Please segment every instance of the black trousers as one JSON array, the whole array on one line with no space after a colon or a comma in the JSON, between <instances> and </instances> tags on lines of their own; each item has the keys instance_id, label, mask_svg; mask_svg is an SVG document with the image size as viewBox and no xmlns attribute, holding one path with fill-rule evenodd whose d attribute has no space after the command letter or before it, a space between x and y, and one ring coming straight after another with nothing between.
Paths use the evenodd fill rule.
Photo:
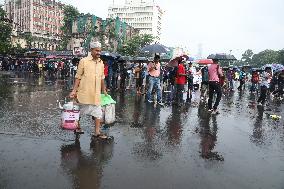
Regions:
<instances>
[{"instance_id":1,"label":"black trousers","mask_svg":"<svg viewBox=\"0 0 284 189\"><path fill-rule=\"evenodd\" d=\"M242 79L240 81L240 86L238 88L239 90L243 90L245 85L245 81L246 80Z\"/></svg>"},{"instance_id":2,"label":"black trousers","mask_svg":"<svg viewBox=\"0 0 284 189\"><path fill-rule=\"evenodd\" d=\"M122 76L120 82L120 89L124 90L125 89L126 77L127 76Z\"/></svg>"},{"instance_id":3,"label":"black trousers","mask_svg":"<svg viewBox=\"0 0 284 189\"><path fill-rule=\"evenodd\" d=\"M177 85L176 97L177 103L183 103L183 95L184 85L182 84L177 84L176 87Z\"/></svg>"},{"instance_id":4,"label":"black trousers","mask_svg":"<svg viewBox=\"0 0 284 189\"><path fill-rule=\"evenodd\" d=\"M266 99L267 95L268 88L265 86L261 86L260 92L260 96L258 100L258 103L260 103L264 104Z\"/></svg>"},{"instance_id":5,"label":"black trousers","mask_svg":"<svg viewBox=\"0 0 284 189\"><path fill-rule=\"evenodd\" d=\"M214 110L217 109L220 102L222 96L222 92L220 83L215 81L209 81L209 94L208 105L208 109L212 109L213 99L214 93L218 94L217 95L217 97L213 107Z\"/></svg>"}]
</instances>

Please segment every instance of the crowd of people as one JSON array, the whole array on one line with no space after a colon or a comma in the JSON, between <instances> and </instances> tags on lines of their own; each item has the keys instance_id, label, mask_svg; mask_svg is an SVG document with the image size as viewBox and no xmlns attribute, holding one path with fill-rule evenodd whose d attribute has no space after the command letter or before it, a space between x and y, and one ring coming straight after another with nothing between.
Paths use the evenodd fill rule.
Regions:
<instances>
[{"instance_id":1,"label":"crowd of people","mask_svg":"<svg viewBox=\"0 0 284 189\"><path fill-rule=\"evenodd\" d=\"M95 136L105 140L109 137L100 132L100 120L102 117L102 111L100 105L100 93L107 95L109 91L126 92L124 91L136 89L136 95L145 95L145 103L155 103L161 106L168 104L175 106L181 106L186 102L191 100L193 92L200 91L200 101L207 104L208 112L212 114L219 114L218 107L221 100L222 96L237 90L241 92L248 90L252 93L256 93L258 97L258 105L264 106L267 101L267 96L270 95L281 100L283 99L284 75L284 69L274 70L269 66L262 69L253 69L249 67L222 67L218 59L213 59L213 64L197 65L187 61L183 58L178 59L176 65L161 62L159 54L155 55L153 61L143 62L139 61L131 62L114 58L107 58L101 57L101 43L92 43L91 48L91 54L83 59L46 59L40 58L26 59L24 58L20 59L2 58L0 61L0 68L5 71L24 72L58 78L62 78L71 77L74 82L73 90L69 95L70 98L74 98L82 105L81 110L84 114L91 115L95 121ZM77 132L82 133L79 127Z\"/></svg>"},{"instance_id":2,"label":"crowd of people","mask_svg":"<svg viewBox=\"0 0 284 189\"><path fill-rule=\"evenodd\" d=\"M103 59L104 67L105 85L107 91L124 91L135 88L137 95L146 95L146 101L150 103L156 102L161 105L165 103L170 103L174 105L182 105L185 99L191 100L193 91L200 90L200 100L208 102L208 109L214 113L218 113L217 108L223 94L236 90L241 91L246 90L246 86L249 86L248 90L252 93L257 93L259 97L258 101L259 105L264 105L267 99L267 95L271 95L275 97L283 98L284 70L275 72L271 67L266 67L264 70L247 67L237 68L239 67L221 67L218 60L213 60L213 64L205 65L195 65L181 58L176 66L167 66L167 63L161 63L159 55L156 55L153 61L143 62L136 62L118 61L114 59ZM20 72L27 72L37 74L42 74L59 78L75 77L78 68L79 58L67 59L51 59L35 58L31 59L23 58L14 59L8 58L2 58L0 61L0 70ZM214 106L212 100L215 93L216 95L216 101Z\"/></svg>"},{"instance_id":3,"label":"crowd of people","mask_svg":"<svg viewBox=\"0 0 284 189\"><path fill-rule=\"evenodd\" d=\"M191 99L193 91L201 89L201 100L206 101L208 100L208 109L214 113L218 113L217 108L222 96L222 93L232 92L236 90L241 91L245 91L247 86L250 92L259 94L259 98L258 101L259 105L264 105L268 94L270 94L276 97L282 98L283 94L284 70L273 71L271 67L267 67L263 70L249 67L242 67L241 69L237 67L221 67L221 66L218 60L213 60L213 64L199 66L195 66L191 63L181 59L176 67L168 67L167 64L160 64L159 57L157 54L153 61L149 61L148 63L138 63L128 64L125 62L119 63L112 60L104 61L105 69L105 82L108 90L117 90L124 91L130 88L135 84L137 95L146 95L146 101L152 104L153 100L152 96L153 88L157 98L157 103L162 105L165 102L181 105L185 99L184 94L187 94L186 99ZM217 96L214 106L212 106L212 100L215 92ZM161 97L163 93L164 98ZM120 81L120 87L118 84Z\"/></svg>"},{"instance_id":4,"label":"crowd of people","mask_svg":"<svg viewBox=\"0 0 284 189\"><path fill-rule=\"evenodd\" d=\"M72 58L49 59L41 58L17 58L3 57L5 58L0 58L0 70L6 71L21 72L25 72L37 74L42 74L55 77L74 77L76 73L79 61L80 60L76 58L70 59Z\"/></svg>"}]
</instances>

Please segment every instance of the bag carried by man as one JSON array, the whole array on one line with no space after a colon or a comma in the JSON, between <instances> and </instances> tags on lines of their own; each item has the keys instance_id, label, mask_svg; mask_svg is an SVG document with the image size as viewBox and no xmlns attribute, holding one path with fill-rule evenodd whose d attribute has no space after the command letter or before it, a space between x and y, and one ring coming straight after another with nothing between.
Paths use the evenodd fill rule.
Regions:
<instances>
[{"instance_id":1,"label":"bag carried by man","mask_svg":"<svg viewBox=\"0 0 284 189\"><path fill-rule=\"evenodd\" d=\"M102 121L106 124L111 124L115 122L115 106L116 102L114 101L110 95L107 95L101 94L101 104L103 113L103 117Z\"/></svg>"}]
</instances>

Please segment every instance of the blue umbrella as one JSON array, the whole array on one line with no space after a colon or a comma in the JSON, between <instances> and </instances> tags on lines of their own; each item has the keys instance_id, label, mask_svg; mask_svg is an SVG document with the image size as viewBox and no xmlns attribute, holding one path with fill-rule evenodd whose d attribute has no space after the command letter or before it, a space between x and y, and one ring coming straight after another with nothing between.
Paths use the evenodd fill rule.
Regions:
<instances>
[{"instance_id":1,"label":"blue umbrella","mask_svg":"<svg viewBox=\"0 0 284 189\"><path fill-rule=\"evenodd\" d=\"M276 72L284 70L284 66L281 64L267 64L261 67L263 68L261 69L265 70L266 67L270 67L272 70Z\"/></svg>"},{"instance_id":2,"label":"blue umbrella","mask_svg":"<svg viewBox=\"0 0 284 189\"><path fill-rule=\"evenodd\" d=\"M187 61L194 61L194 58L193 57L189 57Z\"/></svg>"}]
</instances>

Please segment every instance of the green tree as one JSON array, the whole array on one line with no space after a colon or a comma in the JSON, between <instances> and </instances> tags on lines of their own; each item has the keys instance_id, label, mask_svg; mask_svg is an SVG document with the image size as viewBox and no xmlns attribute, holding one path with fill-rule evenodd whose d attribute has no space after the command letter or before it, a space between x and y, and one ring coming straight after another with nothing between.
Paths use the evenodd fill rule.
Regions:
<instances>
[{"instance_id":1,"label":"green tree","mask_svg":"<svg viewBox=\"0 0 284 189\"><path fill-rule=\"evenodd\" d=\"M21 47L21 45L17 43L16 45L11 48L10 52L11 54L15 54L20 53L18 54L24 53L27 51L25 49Z\"/></svg>"},{"instance_id":2,"label":"green tree","mask_svg":"<svg viewBox=\"0 0 284 189\"><path fill-rule=\"evenodd\" d=\"M280 50L278 52L278 63L282 64L283 66L284 64L284 49Z\"/></svg>"},{"instance_id":3,"label":"green tree","mask_svg":"<svg viewBox=\"0 0 284 189\"><path fill-rule=\"evenodd\" d=\"M27 44L27 48L31 48L32 47L32 43L34 40L34 38L30 32L26 32L24 35L24 39L26 40Z\"/></svg>"},{"instance_id":4,"label":"green tree","mask_svg":"<svg viewBox=\"0 0 284 189\"><path fill-rule=\"evenodd\" d=\"M151 44L154 40L154 37L151 35L145 34L143 35L137 35L133 36L130 40L126 41L126 43L122 45L122 47L118 49L118 52L125 56L133 56L131 57L139 56L140 52L140 49L147 45Z\"/></svg>"},{"instance_id":5,"label":"green tree","mask_svg":"<svg viewBox=\"0 0 284 189\"><path fill-rule=\"evenodd\" d=\"M252 50L250 49L246 50L242 55L241 62L242 60L243 64L250 65L252 60L252 58L254 54Z\"/></svg>"},{"instance_id":6,"label":"green tree","mask_svg":"<svg viewBox=\"0 0 284 189\"><path fill-rule=\"evenodd\" d=\"M78 10L78 9L71 5L66 5L63 10L64 12L64 16L63 23L64 21L63 29L69 34L73 33L72 32L72 29L73 21L77 19L77 18L80 14Z\"/></svg>"},{"instance_id":7,"label":"green tree","mask_svg":"<svg viewBox=\"0 0 284 189\"><path fill-rule=\"evenodd\" d=\"M142 48L146 46L151 44L154 40L154 36L153 36L149 34L145 34L141 36L141 46L140 47Z\"/></svg>"},{"instance_id":8,"label":"green tree","mask_svg":"<svg viewBox=\"0 0 284 189\"><path fill-rule=\"evenodd\" d=\"M5 54L9 53L10 50L12 46L11 41L12 25L8 19L6 19L6 14L4 10L0 7L0 41L0 54Z\"/></svg>"},{"instance_id":9,"label":"green tree","mask_svg":"<svg viewBox=\"0 0 284 189\"><path fill-rule=\"evenodd\" d=\"M80 14L77 8L76 8L71 5L65 5L63 9L64 13L64 17L63 21L64 23L61 29L63 34L61 39L61 43L59 49L57 50L66 50L67 48L68 43L71 38L72 34L72 29L73 21L75 21L79 15Z\"/></svg>"},{"instance_id":10,"label":"green tree","mask_svg":"<svg viewBox=\"0 0 284 189\"><path fill-rule=\"evenodd\" d=\"M266 64L268 64L277 63L279 60L279 55L278 51L270 50L266 49L268 50L265 50L257 54L254 54L252 58L252 65L256 67L260 67Z\"/></svg>"}]
</instances>

